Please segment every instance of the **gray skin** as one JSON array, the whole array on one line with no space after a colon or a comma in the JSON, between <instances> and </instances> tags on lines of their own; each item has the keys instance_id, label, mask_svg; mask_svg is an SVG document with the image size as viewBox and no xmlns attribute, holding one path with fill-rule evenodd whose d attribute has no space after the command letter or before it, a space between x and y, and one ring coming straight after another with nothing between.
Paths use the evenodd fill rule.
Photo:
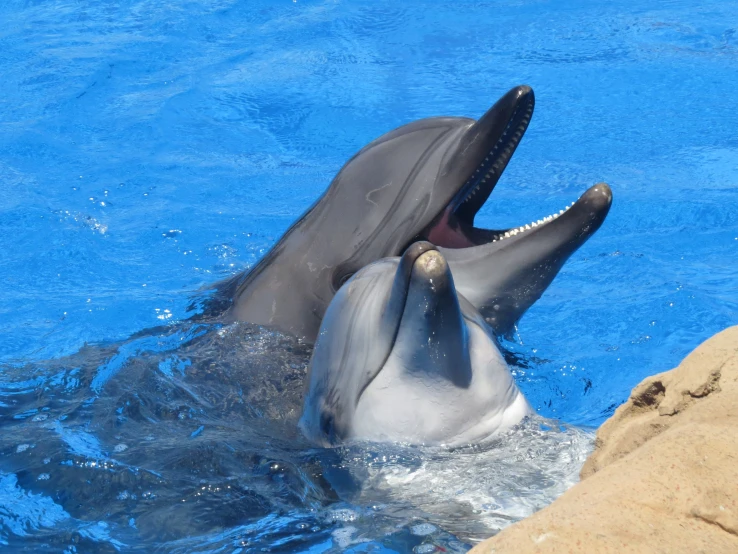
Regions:
<instances>
[{"instance_id":1,"label":"gray skin","mask_svg":"<svg viewBox=\"0 0 738 554\"><path fill-rule=\"evenodd\" d=\"M443 255L430 243L420 242L412 245L401 257L379 260L362 269L338 291L326 312L311 361L303 413L299 424L303 432L315 444L328 446L351 440L389 441L431 445L442 444L450 446L477 443L519 423L532 409L518 389L499 350L492 330L472 304L456 291L451 271Z\"/></svg>"},{"instance_id":2,"label":"gray skin","mask_svg":"<svg viewBox=\"0 0 738 554\"><path fill-rule=\"evenodd\" d=\"M521 316L545 291L566 261L601 225L609 210L612 200L612 194L608 185L601 183L590 188L572 205L556 214L511 230L500 231L490 242L464 248L439 248L447 260L454 274L457 290L476 307L497 335L508 334Z\"/></svg>"},{"instance_id":3,"label":"gray skin","mask_svg":"<svg viewBox=\"0 0 738 554\"><path fill-rule=\"evenodd\" d=\"M599 190L607 192L607 198L588 192L580 199L568 224L550 228L557 236L549 239L538 230L525 238L492 242L507 230L488 230L474 227L474 219L495 186L524 133L532 115L534 103L533 91L525 85L510 90L478 120L456 117L439 117L414 121L384 135L363 148L342 168L325 193L282 237L254 268L219 285L206 315L218 315L227 321L244 321L272 327L310 342L314 341L327 306L340 286L361 268L381 258L397 256L416 240L428 240L444 249L460 287L500 335L508 332L529 306L538 299L568 257L601 225L609 208L609 189L603 184ZM487 281L488 248L503 255L509 271L494 281Z\"/></svg>"}]
</instances>

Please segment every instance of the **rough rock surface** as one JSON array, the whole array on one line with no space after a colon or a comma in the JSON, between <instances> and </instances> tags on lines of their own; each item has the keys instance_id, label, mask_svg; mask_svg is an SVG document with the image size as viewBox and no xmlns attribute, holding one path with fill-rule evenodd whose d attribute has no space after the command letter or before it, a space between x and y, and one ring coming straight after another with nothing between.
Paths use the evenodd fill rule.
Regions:
<instances>
[{"instance_id":1,"label":"rough rock surface","mask_svg":"<svg viewBox=\"0 0 738 554\"><path fill-rule=\"evenodd\" d=\"M595 449L581 471L582 480L548 507L503 531L471 550L474 554L491 553L637 552L642 553L738 553L738 329L737 325L719 333L695 349L676 369L647 378L633 390L630 398L598 431Z\"/></svg>"}]
</instances>

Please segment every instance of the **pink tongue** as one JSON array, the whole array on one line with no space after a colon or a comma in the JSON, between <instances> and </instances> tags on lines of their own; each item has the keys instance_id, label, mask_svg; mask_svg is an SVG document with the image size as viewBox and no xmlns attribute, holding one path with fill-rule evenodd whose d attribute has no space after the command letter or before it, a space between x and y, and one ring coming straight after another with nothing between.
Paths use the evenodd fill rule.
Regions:
<instances>
[{"instance_id":1,"label":"pink tongue","mask_svg":"<svg viewBox=\"0 0 738 554\"><path fill-rule=\"evenodd\" d=\"M451 209L446 209L443 213L441 217L433 226L430 230L427 237L428 241L437 246L449 248L463 248L475 246L464 234L458 225L451 225L449 220L451 213Z\"/></svg>"}]
</instances>

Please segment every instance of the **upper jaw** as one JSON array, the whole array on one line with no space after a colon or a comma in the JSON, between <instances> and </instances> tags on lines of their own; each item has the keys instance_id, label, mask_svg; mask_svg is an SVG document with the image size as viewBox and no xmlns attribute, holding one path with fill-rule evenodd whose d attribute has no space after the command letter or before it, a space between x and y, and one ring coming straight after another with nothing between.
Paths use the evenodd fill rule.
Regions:
<instances>
[{"instance_id":1,"label":"upper jaw","mask_svg":"<svg viewBox=\"0 0 738 554\"><path fill-rule=\"evenodd\" d=\"M454 283L450 268L446 259L436 246L426 241L417 241L408 247L400 257L396 268L392 286L384 307L382 326L386 328L395 328L391 333L393 342L403 318L408 311L416 311L429 308L437 303L438 299L442 297L452 297L458 308Z\"/></svg>"},{"instance_id":2,"label":"upper jaw","mask_svg":"<svg viewBox=\"0 0 738 554\"><path fill-rule=\"evenodd\" d=\"M466 326L450 268L442 253L434 248L426 248L427 243L420 242L411 246L403 256L403 261L408 258L408 253L417 250L422 250L421 254L413 258L403 311L399 320L397 332L392 349L394 355L409 362L412 372L421 372L443 377L458 386L470 386L471 373ZM398 272L402 272L402 260Z\"/></svg>"},{"instance_id":3,"label":"upper jaw","mask_svg":"<svg viewBox=\"0 0 738 554\"><path fill-rule=\"evenodd\" d=\"M455 147L446 154L446 160L442 167L437 187L442 189L449 184L456 191L448 204L421 233L421 237L441 246L459 248L487 242L485 230L473 228L474 218L495 187L524 134L532 116L535 100L532 89L524 85L513 88L501 98L478 120L465 130Z\"/></svg>"},{"instance_id":4,"label":"upper jaw","mask_svg":"<svg viewBox=\"0 0 738 554\"><path fill-rule=\"evenodd\" d=\"M454 165L456 169L454 177L462 184L448 207L460 221L472 226L475 215L484 204L494 188L521 140L531 119L535 103L534 91L527 85L521 85L510 90L504 95L476 122L468 129L459 144L449 165Z\"/></svg>"}]
</instances>

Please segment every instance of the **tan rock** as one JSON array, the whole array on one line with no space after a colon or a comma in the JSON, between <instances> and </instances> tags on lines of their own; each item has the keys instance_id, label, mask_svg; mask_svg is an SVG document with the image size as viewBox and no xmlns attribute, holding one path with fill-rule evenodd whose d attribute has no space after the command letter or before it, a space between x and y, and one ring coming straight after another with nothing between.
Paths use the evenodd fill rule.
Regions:
<instances>
[{"instance_id":1,"label":"tan rock","mask_svg":"<svg viewBox=\"0 0 738 554\"><path fill-rule=\"evenodd\" d=\"M605 552L738 554L738 329L738 325L719 333L698 347L674 370L647 378L633 390L630 399L598 430L595 450L585 463L581 473L582 480L549 506L528 518L511 526L474 548L473 553L523 553Z\"/></svg>"}]
</instances>

